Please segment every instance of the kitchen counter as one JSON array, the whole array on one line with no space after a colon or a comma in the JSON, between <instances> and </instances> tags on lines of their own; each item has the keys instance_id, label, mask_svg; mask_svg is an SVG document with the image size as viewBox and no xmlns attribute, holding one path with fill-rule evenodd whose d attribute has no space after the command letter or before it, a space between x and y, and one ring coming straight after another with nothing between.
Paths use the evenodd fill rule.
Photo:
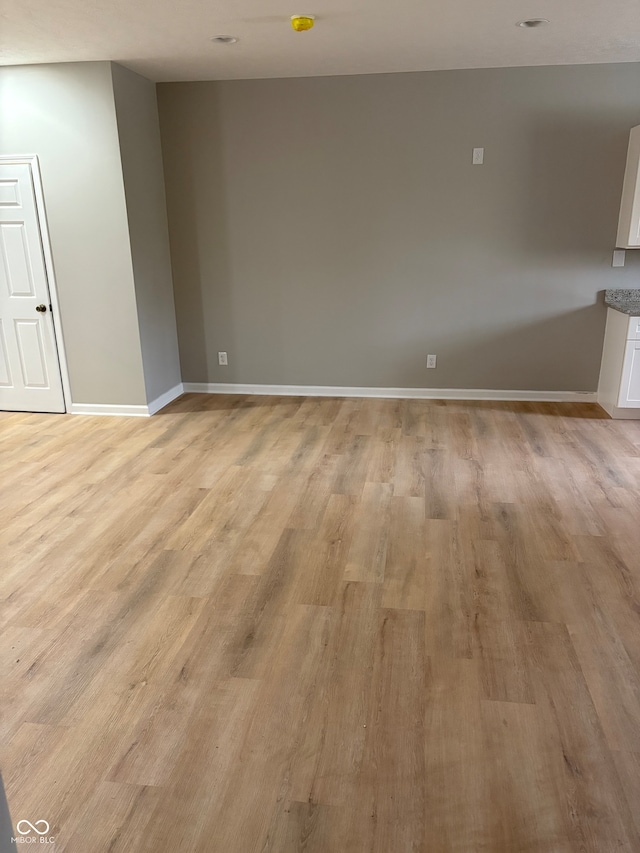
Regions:
<instances>
[{"instance_id":1,"label":"kitchen counter","mask_svg":"<svg viewBox=\"0 0 640 853\"><path fill-rule=\"evenodd\" d=\"M609 289L605 291L605 304L610 307L622 313L632 316L640 316L640 289Z\"/></svg>"}]
</instances>

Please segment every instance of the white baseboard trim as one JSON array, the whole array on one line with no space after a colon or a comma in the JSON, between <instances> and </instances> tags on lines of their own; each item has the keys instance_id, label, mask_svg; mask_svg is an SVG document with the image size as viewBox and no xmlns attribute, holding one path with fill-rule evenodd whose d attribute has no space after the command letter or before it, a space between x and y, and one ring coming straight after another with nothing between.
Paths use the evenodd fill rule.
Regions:
<instances>
[{"instance_id":1,"label":"white baseboard trim","mask_svg":"<svg viewBox=\"0 0 640 853\"><path fill-rule=\"evenodd\" d=\"M612 419L627 419L640 420L640 408L633 407L633 408L620 407L613 405L603 403L605 402L598 401L601 407L609 414Z\"/></svg>"},{"instance_id":2,"label":"white baseboard trim","mask_svg":"<svg viewBox=\"0 0 640 853\"><path fill-rule=\"evenodd\" d=\"M368 387L316 386L242 384L224 383L205 383L183 382L183 393L236 394L282 396L305 396L375 398L465 400L545 402L596 402L596 392L557 391L535 391L431 388L390 388Z\"/></svg>"},{"instance_id":3,"label":"white baseboard trim","mask_svg":"<svg viewBox=\"0 0 640 853\"><path fill-rule=\"evenodd\" d=\"M147 405L125 405L72 403L70 413L81 415L149 417L163 408L183 393L183 384L180 383L151 402Z\"/></svg>"},{"instance_id":4,"label":"white baseboard trim","mask_svg":"<svg viewBox=\"0 0 640 853\"><path fill-rule=\"evenodd\" d=\"M171 389L158 397L148 404L148 414L153 415L178 397L183 393L183 384L180 383Z\"/></svg>"},{"instance_id":5,"label":"white baseboard trim","mask_svg":"<svg viewBox=\"0 0 640 853\"><path fill-rule=\"evenodd\" d=\"M149 417L149 407L145 405L99 404L72 403L70 413L78 415L105 416L122 416Z\"/></svg>"},{"instance_id":6,"label":"white baseboard trim","mask_svg":"<svg viewBox=\"0 0 640 853\"><path fill-rule=\"evenodd\" d=\"M99 416L119 416L148 417L159 411L183 393L234 394L278 396L411 399L472 401L575 402L597 402L597 392L545 391L522 391L475 389L401 388L275 385L220 383L202 383L184 382L176 386L146 405L121 405L72 403L71 414ZM615 417L634 417L634 415L616 413Z\"/></svg>"}]
</instances>

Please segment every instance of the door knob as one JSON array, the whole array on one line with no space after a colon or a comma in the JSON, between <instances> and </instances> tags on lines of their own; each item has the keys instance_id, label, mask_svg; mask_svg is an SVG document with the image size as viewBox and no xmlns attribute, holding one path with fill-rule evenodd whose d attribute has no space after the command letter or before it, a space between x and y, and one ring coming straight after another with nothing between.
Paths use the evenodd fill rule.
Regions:
<instances>
[{"instance_id":1,"label":"door knob","mask_svg":"<svg viewBox=\"0 0 640 853\"><path fill-rule=\"evenodd\" d=\"M37 306L36 307L36 311L40 313L43 313L47 311L47 309L46 305L42 304L41 304Z\"/></svg>"}]
</instances>

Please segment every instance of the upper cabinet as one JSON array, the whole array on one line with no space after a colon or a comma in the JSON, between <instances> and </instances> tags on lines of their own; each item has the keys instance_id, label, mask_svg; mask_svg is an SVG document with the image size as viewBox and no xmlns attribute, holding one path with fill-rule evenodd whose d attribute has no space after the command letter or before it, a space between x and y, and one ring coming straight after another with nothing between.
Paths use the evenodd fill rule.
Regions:
<instances>
[{"instance_id":1,"label":"upper cabinet","mask_svg":"<svg viewBox=\"0 0 640 853\"><path fill-rule=\"evenodd\" d=\"M631 129L624 181L616 245L620 248L640 248L640 126Z\"/></svg>"}]
</instances>

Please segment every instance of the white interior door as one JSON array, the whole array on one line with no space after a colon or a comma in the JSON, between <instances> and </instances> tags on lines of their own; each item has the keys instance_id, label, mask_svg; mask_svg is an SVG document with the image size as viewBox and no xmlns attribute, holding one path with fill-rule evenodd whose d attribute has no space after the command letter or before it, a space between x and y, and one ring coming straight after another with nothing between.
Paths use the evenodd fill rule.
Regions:
<instances>
[{"instance_id":1,"label":"white interior door","mask_svg":"<svg viewBox=\"0 0 640 853\"><path fill-rule=\"evenodd\" d=\"M0 410L47 412L65 412L65 407L59 361L31 169L28 164L0 163Z\"/></svg>"}]
</instances>

